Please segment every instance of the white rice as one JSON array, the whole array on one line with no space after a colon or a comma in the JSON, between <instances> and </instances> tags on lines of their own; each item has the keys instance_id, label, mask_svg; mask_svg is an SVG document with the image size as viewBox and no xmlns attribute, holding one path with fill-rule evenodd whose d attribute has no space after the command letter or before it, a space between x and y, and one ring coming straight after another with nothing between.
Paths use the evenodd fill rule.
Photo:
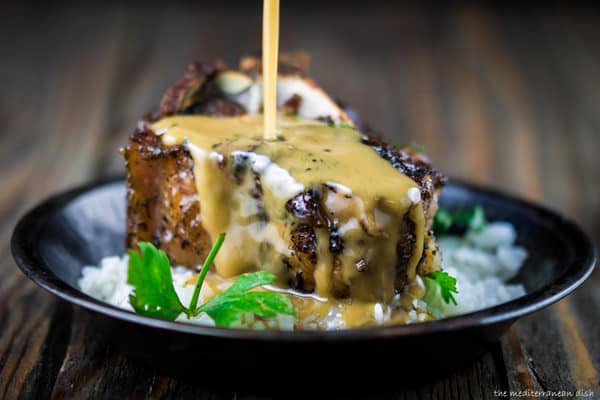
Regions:
<instances>
[{"instance_id":1,"label":"white rice","mask_svg":"<svg viewBox=\"0 0 600 400\"><path fill-rule=\"evenodd\" d=\"M129 302L129 296L134 288L127 283L128 255L121 257L114 256L103 258L98 266L85 266L82 270L82 276L77 283L83 292L93 297L129 311L134 311ZM194 290L194 285L189 282L194 275L193 271L181 266L177 266L172 269L173 281L175 290L182 304L189 304ZM294 316L283 315L267 320L256 320L251 313L244 316L242 323L238 327L257 329L274 328L282 330L294 330ZM202 313L189 320L183 313L176 320L211 326L215 326L214 322L206 313ZM215 295L208 285L202 285L199 297L199 305ZM233 282L224 282L219 286L219 290L225 290Z\"/></svg>"},{"instance_id":2,"label":"white rice","mask_svg":"<svg viewBox=\"0 0 600 400\"><path fill-rule=\"evenodd\" d=\"M525 288L519 284L507 284L506 282L516 275L527 257L527 251L523 248L515 245L516 233L512 225L504 222L488 223L480 232L469 231L464 237L444 236L436 239L442 251L444 270L457 279L457 288L459 293L454 295L458 305L445 304L438 295L435 302L426 305L421 299L408 314L409 323L427 320L427 310L437 318L460 314L485 308L508 301L525 294ZM118 307L133 311L128 297L133 288L127 284L128 256L103 258L98 266L87 266L83 268L79 286L84 293ZM259 329L272 329L293 330L295 321L293 316L282 315L268 320L257 320L251 313L244 317L240 327ZM193 293L194 285L189 283L194 273L185 267L174 267L172 271L175 289L183 304L188 304ZM341 329L345 327L340 311L333 306L325 320L318 324L315 317L314 326L323 325L330 329ZM374 304L373 316L378 323L383 324L390 320L390 305ZM208 315L203 313L189 320L182 314L177 320L212 326L215 324ZM206 301L214 295L208 285L203 285L200 295L200 303ZM225 290L231 282L224 282L219 289ZM310 321L303 321L303 325L310 328Z\"/></svg>"},{"instance_id":3,"label":"white rice","mask_svg":"<svg viewBox=\"0 0 600 400\"><path fill-rule=\"evenodd\" d=\"M428 305L429 310L437 317L450 316L470 312L500 304L524 295L525 291L523 285L505 283L517 274L520 268L527 257L527 252L524 248L515 245L516 235L514 228L510 223L502 222L488 223L480 232L470 231L464 237L448 236L443 236L437 239L443 256L444 270L457 279L457 289L459 293L454 296L459 305L447 304L441 301Z\"/></svg>"}]
</instances>

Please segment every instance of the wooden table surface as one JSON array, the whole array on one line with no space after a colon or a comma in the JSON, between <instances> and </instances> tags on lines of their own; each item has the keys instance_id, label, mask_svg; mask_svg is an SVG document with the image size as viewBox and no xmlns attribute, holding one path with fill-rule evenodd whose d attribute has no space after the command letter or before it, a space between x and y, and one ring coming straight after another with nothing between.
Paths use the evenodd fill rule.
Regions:
<instances>
[{"instance_id":1,"label":"wooden table surface","mask_svg":"<svg viewBox=\"0 0 600 400\"><path fill-rule=\"evenodd\" d=\"M123 163L118 151L142 114L155 104L163 90L180 75L189 61L222 58L234 65L237 57L260 46L260 2L205 6L198 3L120 5L115 3L82 6L69 2L60 8L19 3L2 5L0 83L0 185L0 398L184 398L239 399L287 397L262 390L237 392L233 388L211 389L162 376L123 355L89 325L90 314L59 301L27 280L17 269L9 251L9 237L19 216L46 196L98 177L123 172ZM514 11L465 5L452 8L413 5L387 6L309 4L301 8L283 0L281 47L308 50L312 55L312 74L323 87L351 104L390 140L421 143L441 170L452 176L494 187L546 205L578 221L598 245L600 238L600 20L594 9L565 10L539 4ZM381 399L495 399L494 390L562 390L591 389L600 397L600 277L598 271L574 295L547 309L519 321L497 345L474 365L442 379L410 388L372 395Z\"/></svg>"}]
</instances>

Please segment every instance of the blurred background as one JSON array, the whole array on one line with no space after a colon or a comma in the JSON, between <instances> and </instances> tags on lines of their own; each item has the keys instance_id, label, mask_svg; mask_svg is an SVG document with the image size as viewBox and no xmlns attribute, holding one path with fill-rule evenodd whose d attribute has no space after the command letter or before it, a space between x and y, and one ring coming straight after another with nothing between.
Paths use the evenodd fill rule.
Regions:
<instances>
[{"instance_id":1,"label":"blurred background","mask_svg":"<svg viewBox=\"0 0 600 400\"><path fill-rule=\"evenodd\" d=\"M592 3L518 2L454 3L382 1L341 2L281 0L281 50L306 50L312 57L311 75L327 92L353 106L371 125L391 142L421 144L434 162L447 175L505 191L548 206L579 222L599 246L600 234L600 13ZM0 181L2 185L0 200L0 301L10 294L10 309L0 310L0 368L12 378L0 381L0 398L28 379L30 370L43 367L50 372L36 376L43 388L58 375L56 387L69 388L76 379L87 381L90 387L110 390L121 379L103 365L129 365L115 352L85 345L84 339L97 333L85 331L85 317L74 318L73 327L64 332L50 322L72 317L47 294L24 279L9 256L8 240L18 216L50 194L101 177L125 173L119 150L141 116L159 101L161 95L193 60L210 62L220 57L233 67L241 55L260 49L262 2L225 0L218 2L74 2L3 1L0 28ZM462 376L475 386L528 375L543 388L598 387L600 320L600 272L569 300L523 321L501 344L500 359L514 353L521 365L495 375L482 366L486 359ZM51 332L68 335L73 330L65 361L35 358L43 343L68 345ZM91 353L82 360L93 372L69 371L69 355ZM555 360L569 359L569 370Z\"/></svg>"}]
</instances>

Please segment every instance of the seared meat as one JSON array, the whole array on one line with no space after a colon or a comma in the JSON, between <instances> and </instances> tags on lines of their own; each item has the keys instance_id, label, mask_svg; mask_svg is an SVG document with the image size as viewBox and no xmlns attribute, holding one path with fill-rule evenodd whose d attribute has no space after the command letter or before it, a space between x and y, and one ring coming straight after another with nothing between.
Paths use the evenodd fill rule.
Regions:
<instances>
[{"instance_id":1,"label":"seared meat","mask_svg":"<svg viewBox=\"0 0 600 400\"><path fill-rule=\"evenodd\" d=\"M173 114L193 114L220 117L259 112L262 99L258 92L260 65L256 58L244 58L242 62L242 72L230 70L220 63L215 66L193 63L179 81L164 94L158 112L147 117L141 128L132 136L124 152L128 171L127 246L133 249L138 241L150 241L164 250L175 264L196 267L201 264L211 247L211 239L203 226L200 212L202 205L194 181L193 160L187 148L182 145L166 146L159 136L161 132L153 132L148 123ZM332 293L338 297L349 296L351 284L342 267L343 250L352 244L346 243L338 231L339 220L329 215L323 204L322 194L337 190L323 182L322 188L310 188L295 196L286 203L285 210L293 220L290 235L290 254L282 256L281 263L285 268L289 287L308 292L315 290L315 273L319 260L319 238L327 238L327 249L332 261ZM295 113L305 118L354 125L346 112L332 100L312 81L305 77L306 62L291 56L292 64L282 68L280 79L280 107L287 112ZM426 230L430 230L440 190L444 183L444 177L432 167L426 156L411 149L392 146L375 136L363 131L363 143L401 172L417 183L421 194ZM398 227L397 258L395 286L399 291L408 283L406 269L416 244L415 227L407 215ZM439 256L432 234L426 234L423 254L416 271L422 275L439 268ZM241 182L251 170L247 169L235 170L233 159L225 157L221 162L224 169L231 170L233 177ZM252 195L261 205L262 187L260 176L254 175ZM369 263L364 259L358 259L355 267L360 274L369 270ZM273 217L263 207L261 215L263 222Z\"/></svg>"},{"instance_id":2,"label":"seared meat","mask_svg":"<svg viewBox=\"0 0 600 400\"><path fill-rule=\"evenodd\" d=\"M136 134L132 135L124 153L127 170L127 247L136 248L137 241L149 241L165 251L173 262L181 265L196 266L201 264L211 247L211 240L202 226L200 215L200 205L192 171L193 161L187 150L180 146L164 146L159 136L146 128L140 128Z\"/></svg>"},{"instance_id":3,"label":"seared meat","mask_svg":"<svg viewBox=\"0 0 600 400\"><path fill-rule=\"evenodd\" d=\"M224 66L218 62L215 66L199 63L189 65L183 77L181 78L171 87L164 94L159 107L160 113L157 117L161 117L178 113L192 113L195 108L201 107L205 104L222 98L217 87L215 85L215 77L224 70Z\"/></svg>"},{"instance_id":4,"label":"seared meat","mask_svg":"<svg viewBox=\"0 0 600 400\"><path fill-rule=\"evenodd\" d=\"M437 198L441 189L445 183L446 178L431 165L430 161L425 154L416 151L410 147L400 148L386 143L380 138L376 136L368 134L364 134L363 139L363 143L371 147L384 159L390 162L392 166L409 177L419 185L420 190L425 212L427 229L430 229L437 207Z\"/></svg>"}]
</instances>

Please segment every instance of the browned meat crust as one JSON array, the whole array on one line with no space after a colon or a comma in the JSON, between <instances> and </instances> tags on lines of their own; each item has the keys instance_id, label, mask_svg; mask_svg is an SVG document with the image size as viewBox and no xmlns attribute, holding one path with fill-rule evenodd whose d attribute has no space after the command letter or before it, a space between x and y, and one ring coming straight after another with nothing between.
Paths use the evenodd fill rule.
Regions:
<instances>
[{"instance_id":1,"label":"browned meat crust","mask_svg":"<svg viewBox=\"0 0 600 400\"><path fill-rule=\"evenodd\" d=\"M279 73L285 75L295 74L305 76L308 72L310 61L310 57L307 53L299 51L300 52L284 52L280 53L278 58L279 66L278 64ZM262 70L262 60L260 52L241 58L239 66L241 71L253 74L261 74Z\"/></svg>"},{"instance_id":2,"label":"browned meat crust","mask_svg":"<svg viewBox=\"0 0 600 400\"><path fill-rule=\"evenodd\" d=\"M390 162L392 166L415 181L419 186L427 223L427 229L431 228L433 217L437 208L437 197L441 189L446 181L446 177L434 168L427 156L409 147L401 148L386 143L380 138L366 133L363 137L363 143L368 145L384 159Z\"/></svg>"},{"instance_id":3,"label":"browned meat crust","mask_svg":"<svg viewBox=\"0 0 600 400\"><path fill-rule=\"evenodd\" d=\"M417 151L410 147L401 148L386 143L380 138L374 135L365 134L362 142L370 146L383 158L390 162L392 166L411 178L419 185L425 216L425 226L427 233L424 242L424 252L417 268L418 275L424 276L440 267L441 263L441 254L431 230L434 216L438 208L438 199L440 192L446 181L446 177L434 168L426 155Z\"/></svg>"},{"instance_id":4,"label":"browned meat crust","mask_svg":"<svg viewBox=\"0 0 600 400\"><path fill-rule=\"evenodd\" d=\"M179 113L186 113L190 107L202 102L209 98L214 98L214 93L211 93L212 89L212 85L206 85L211 82L218 73L225 69L224 65L218 62L215 66L201 63L193 63L188 66L184 75L172 86L166 91L161 100L159 108L160 112L156 119L161 117Z\"/></svg>"},{"instance_id":5,"label":"browned meat crust","mask_svg":"<svg viewBox=\"0 0 600 400\"><path fill-rule=\"evenodd\" d=\"M314 227L307 223L301 223L292 230L291 240L293 253L292 257L286 259L285 263L288 267L288 282L291 288L308 292L312 292L315 288L314 270L317 263L317 239Z\"/></svg>"},{"instance_id":6,"label":"browned meat crust","mask_svg":"<svg viewBox=\"0 0 600 400\"><path fill-rule=\"evenodd\" d=\"M165 146L157 135L144 125L130 139L124 153L128 169L127 246L133 249L138 241L150 241L165 251L174 263L194 267L202 263L211 246L211 239L201 224L200 207L193 176L193 160L184 146ZM343 277L338 256L343 250L344 242L338 234L334 223L328 220L320 206L318 190L308 190L288 201L286 209L299 222L292 228L291 243L292 256L283 260L288 269L288 282L292 288L309 292L315 289L314 271L317 263L317 229L326 230L329 236L329 251L333 258L333 287L335 295L342 297L349 295L349 288ZM203 64L192 64L183 77L164 94L158 112L147 119L151 121L170 114L200 114L218 117L239 115L247 112L241 105L225 97L214 83L214 77L226 69L224 65L210 66ZM401 148L387 144L381 139L364 130L363 142L398 170L411 178L419 185L426 219L426 229L430 230L439 194L446 178L434 168L426 156L409 148ZM414 228L406 217L406 222L399 227L401 238L396 247L398 256L396 288L401 289L406 283L405 269L415 243ZM440 254L430 231L425 240L425 249L417 272L422 275L439 268ZM246 71L261 67L257 58L247 58L241 62ZM261 183L256 177L256 194L260 197ZM359 271L368 269L368 265L359 262L356 267ZM293 112L293 101L285 107ZM297 62L296 70L300 70L301 62Z\"/></svg>"},{"instance_id":7,"label":"browned meat crust","mask_svg":"<svg viewBox=\"0 0 600 400\"><path fill-rule=\"evenodd\" d=\"M132 136L124 152L127 170L127 232L126 243L129 248L136 248L137 241L149 241L165 251L173 262L181 265L194 266L201 264L210 250L211 240L202 226L200 216L200 205L193 176L193 161L187 150L180 146L163 146L159 136L147 129L142 129Z\"/></svg>"}]
</instances>

